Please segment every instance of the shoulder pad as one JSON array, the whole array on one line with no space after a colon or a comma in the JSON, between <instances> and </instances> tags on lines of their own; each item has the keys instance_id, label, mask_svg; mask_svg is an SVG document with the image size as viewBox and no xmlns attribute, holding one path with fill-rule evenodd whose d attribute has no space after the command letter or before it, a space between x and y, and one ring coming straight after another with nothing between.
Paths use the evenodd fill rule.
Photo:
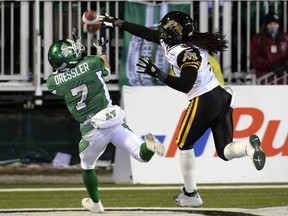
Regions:
<instances>
[{"instance_id":1,"label":"shoulder pad","mask_svg":"<svg viewBox=\"0 0 288 216\"><path fill-rule=\"evenodd\" d=\"M182 68L184 66L192 66L196 68L196 69L200 69L199 68L201 64L202 58L198 49L190 47L184 50L179 54L177 58L177 62L178 66Z\"/></svg>"}]
</instances>

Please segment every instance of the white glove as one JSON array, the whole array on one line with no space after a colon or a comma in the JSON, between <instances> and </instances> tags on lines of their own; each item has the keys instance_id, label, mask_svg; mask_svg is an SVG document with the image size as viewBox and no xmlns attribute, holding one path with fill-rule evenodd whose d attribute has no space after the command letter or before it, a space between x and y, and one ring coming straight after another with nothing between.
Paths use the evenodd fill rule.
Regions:
<instances>
[{"instance_id":1,"label":"white glove","mask_svg":"<svg viewBox=\"0 0 288 216\"><path fill-rule=\"evenodd\" d=\"M107 49L106 44L107 44L109 40L104 38L105 37L100 37L102 38L98 39L97 43L93 43L93 44L95 47L97 51L97 55L99 56L104 55L106 55L106 51Z\"/></svg>"}]
</instances>

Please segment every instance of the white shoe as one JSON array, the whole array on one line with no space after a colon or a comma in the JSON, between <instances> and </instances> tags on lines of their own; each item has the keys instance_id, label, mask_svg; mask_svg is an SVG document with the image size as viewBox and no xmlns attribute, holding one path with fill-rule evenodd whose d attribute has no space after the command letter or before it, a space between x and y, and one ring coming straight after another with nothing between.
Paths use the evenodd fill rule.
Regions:
<instances>
[{"instance_id":1,"label":"white shoe","mask_svg":"<svg viewBox=\"0 0 288 216\"><path fill-rule=\"evenodd\" d=\"M180 206L198 207L202 205L203 203L203 202L199 194L195 189L195 191L191 193L187 193L185 190L185 188L182 189L183 192L179 194L174 196L173 198L175 203L176 204Z\"/></svg>"},{"instance_id":2,"label":"white shoe","mask_svg":"<svg viewBox=\"0 0 288 216\"><path fill-rule=\"evenodd\" d=\"M156 152L158 155L163 156L164 156L165 150L165 148L163 144L154 136L150 133L149 133L144 136L144 137L147 147L150 151Z\"/></svg>"},{"instance_id":3,"label":"white shoe","mask_svg":"<svg viewBox=\"0 0 288 216\"><path fill-rule=\"evenodd\" d=\"M82 206L86 209L91 211L95 213L102 213L106 212L104 210L104 208L100 200L99 201L98 203L95 203L91 200L93 199L87 198L83 198L82 201Z\"/></svg>"}]
</instances>

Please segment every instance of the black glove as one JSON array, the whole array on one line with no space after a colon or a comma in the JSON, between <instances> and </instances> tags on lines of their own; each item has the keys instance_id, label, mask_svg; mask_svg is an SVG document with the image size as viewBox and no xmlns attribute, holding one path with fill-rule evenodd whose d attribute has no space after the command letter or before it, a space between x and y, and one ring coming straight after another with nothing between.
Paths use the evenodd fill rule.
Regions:
<instances>
[{"instance_id":1,"label":"black glove","mask_svg":"<svg viewBox=\"0 0 288 216\"><path fill-rule=\"evenodd\" d=\"M157 78L159 77L160 69L152 62L150 58L146 57L145 58L141 57L139 59L141 62L137 64L135 64L139 67L143 68L145 70L137 70L138 73L145 73L153 77L157 77Z\"/></svg>"},{"instance_id":2,"label":"black glove","mask_svg":"<svg viewBox=\"0 0 288 216\"><path fill-rule=\"evenodd\" d=\"M109 40L107 38L105 39L104 37L100 37L102 38L98 39L97 43L93 43L93 44L96 48L97 50L97 54L98 56L105 55L106 55L107 48L106 45L107 44Z\"/></svg>"},{"instance_id":3,"label":"black glove","mask_svg":"<svg viewBox=\"0 0 288 216\"><path fill-rule=\"evenodd\" d=\"M106 28L114 28L116 26L121 27L121 26L124 21L122 20L109 15L108 13L105 13L105 16L99 16L101 17L101 21L102 21L101 27Z\"/></svg>"}]
</instances>

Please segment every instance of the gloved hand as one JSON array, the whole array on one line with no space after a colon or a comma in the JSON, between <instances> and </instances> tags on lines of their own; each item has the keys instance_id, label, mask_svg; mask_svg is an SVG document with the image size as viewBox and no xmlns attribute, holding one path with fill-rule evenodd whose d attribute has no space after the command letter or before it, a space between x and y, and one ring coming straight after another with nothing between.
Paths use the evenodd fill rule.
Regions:
<instances>
[{"instance_id":1,"label":"gloved hand","mask_svg":"<svg viewBox=\"0 0 288 216\"><path fill-rule=\"evenodd\" d=\"M97 43L93 43L93 44L96 48L98 57L99 56L104 55L106 55L107 48L106 45L107 44L109 40L107 38L105 39L104 37L100 37L102 38L98 39Z\"/></svg>"},{"instance_id":2,"label":"gloved hand","mask_svg":"<svg viewBox=\"0 0 288 216\"><path fill-rule=\"evenodd\" d=\"M99 18L100 16L100 21L102 22L101 27L106 28L114 28L115 26L120 27L121 27L121 26L124 21L122 20L109 15L108 13L105 13L105 16L100 15Z\"/></svg>"},{"instance_id":3,"label":"gloved hand","mask_svg":"<svg viewBox=\"0 0 288 216\"><path fill-rule=\"evenodd\" d=\"M145 69L143 70L137 70L138 73L145 73L153 77L159 77L160 69L154 64L150 58L146 57L145 58L141 57L139 59L141 62L137 64L135 64L139 67Z\"/></svg>"}]
</instances>

